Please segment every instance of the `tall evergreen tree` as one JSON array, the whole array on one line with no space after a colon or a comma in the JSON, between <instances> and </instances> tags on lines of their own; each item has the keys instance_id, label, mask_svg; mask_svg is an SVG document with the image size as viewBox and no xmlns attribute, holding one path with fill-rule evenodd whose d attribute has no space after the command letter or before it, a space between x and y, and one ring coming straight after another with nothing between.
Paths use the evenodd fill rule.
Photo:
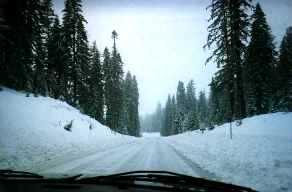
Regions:
<instances>
[{"instance_id":1,"label":"tall evergreen tree","mask_svg":"<svg viewBox=\"0 0 292 192\"><path fill-rule=\"evenodd\" d=\"M170 107L171 111L170 109L171 113L171 118L170 118L172 123L171 126L171 130L170 134L173 135L173 134L177 134L178 132L176 128L176 120L175 122L177 108L175 96L173 95L171 99L171 109Z\"/></svg>"},{"instance_id":2,"label":"tall evergreen tree","mask_svg":"<svg viewBox=\"0 0 292 192\"><path fill-rule=\"evenodd\" d=\"M133 96L132 90L133 85L132 76L130 72L127 72L126 77L124 82L123 95L123 107L124 109L123 113L124 123L123 128L124 126L127 130L127 133L131 135L133 135L135 131L134 118L134 112L133 99L132 94Z\"/></svg>"},{"instance_id":3,"label":"tall evergreen tree","mask_svg":"<svg viewBox=\"0 0 292 192\"><path fill-rule=\"evenodd\" d=\"M91 54L89 72L88 80L89 92L87 98L88 98L85 106L86 108L87 113L98 121L102 123L103 123L104 119L103 120L104 104L104 95L103 78L102 65L101 67L100 55L96 45L96 42L94 42L91 48L90 52Z\"/></svg>"},{"instance_id":4,"label":"tall evergreen tree","mask_svg":"<svg viewBox=\"0 0 292 192\"><path fill-rule=\"evenodd\" d=\"M122 101L123 95L122 96L123 91L122 88L123 74L123 70L122 65L123 65L121 57L117 49L116 42L118 35L116 31L112 31L112 38L114 42L113 44L113 48L111 56L111 66L112 64L111 77L113 82L112 85L113 86L110 94L112 94L112 98L111 102L112 108L112 122L111 124L113 129L118 131L119 127L120 129L122 125L122 113L123 99Z\"/></svg>"},{"instance_id":5,"label":"tall evergreen tree","mask_svg":"<svg viewBox=\"0 0 292 192\"><path fill-rule=\"evenodd\" d=\"M208 28L209 33L206 46L205 47L211 48L215 45L215 48L210 58L207 59L208 62L214 59L220 69L221 74L217 76L217 81L222 82L224 93L223 95L229 103L229 108L228 112L229 120L245 118L246 113L245 104L242 75L242 54L245 49L245 45L248 35L248 31L249 21L247 13L251 7L250 0L234 0L230 1L226 0L213 0L209 7L211 10L211 15L209 20L210 24Z\"/></svg>"},{"instance_id":6,"label":"tall evergreen tree","mask_svg":"<svg viewBox=\"0 0 292 192\"><path fill-rule=\"evenodd\" d=\"M6 4L2 4L2 6L7 6L6 11L2 11L1 13L0 20L0 85L6 85L6 87L8 83L7 79L9 76L8 77L9 67L7 62L8 50L8 49L12 47L11 34L12 31L10 27L9 29L9 17L8 19L9 12L7 12L12 10L9 10L9 3L7 0Z\"/></svg>"},{"instance_id":7,"label":"tall evergreen tree","mask_svg":"<svg viewBox=\"0 0 292 192\"><path fill-rule=\"evenodd\" d=\"M277 73L280 78L279 79L278 88L279 86L279 95L280 99L279 106L279 110L292 112L292 27L288 27L286 33L281 43L280 52L280 60L278 68Z\"/></svg>"},{"instance_id":8,"label":"tall evergreen tree","mask_svg":"<svg viewBox=\"0 0 292 192\"><path fill-rule=\"evenodd\" d=\"M208 117L209 118L208 121L209 121L211 125L220 124L227 121L229 117L225 117L226 111L225 113L226 108L224 97L222 97L223 93L222 89L216 78L212 78L212 80L210 84L210 93L208 105L208 112L209 110Z\"/></svg>"},{"instance_id":9,"label":"tall evergreen tree","mask_svg":"<svg viewBox=\"0 0 292 192\"><path fill-rule=\"evenodd\" d=\"M234 105L231 111L234 112L234 119L241 119L246 117L246 105L244 89L243 84L243 54L246 48L245 44L247 40L248 36L250 22L249 21L248 10L252 7L250 3L253 0L235 0L231 1L227 1L227 7L229 15L228 22L229 23L228 28L230 40L227 53L229 67L228 65L227 69L230 68L229 72L231 76L230 76L233 83L234 83L232 87L231 92L234 96Z\"/></svg>"},{"instance_id":10,"label":"tall evergreen tree","mask_svg":"<svg viewBox=\"0 0 292 192\"><path fill-rule=\"evenodd\" d=\"M42 31L43 34L42 34L46 44L50 35L50 31L53 23L56 16L54 13L52 0L42 0L41 3L42 10L42 14L40 20L41 18L42 28L43 28Z\"/></svg>"},{"instance_id":11,"label":"tall evergreen tree","mask_svg":"<svg viewBox=\"0 0 292 192\"><path fill-rule=\"evenodd\" d=\"M136 78L136 77L134 74L132 81L132 85L133 103L134 111L133 109L134 113L133 124L135 128L134 136L139 137L140 135L140 128L139 111L139 95L138 84Z\"/></svg>"},{"instance_id":12,"label":"tall evergreen tree","mask_svg":"<svg viewBox=\"0 0 292 192\"><path fill-rule=\"evenodd\" d=\"M48 45L50 33L53 21L54 13L52 8L52 4L51 0L46 0L42 1L35 1L38 8L38 17L37 22L36 20L38 26L34 32L33 31L34 39L33 43L34 51L34 57L33 62L35 66L33 85L33 90L34 94L38 94L45 95L48 93L47 71L48 67Z\"/></svg>"},{"instance_id":13,"label":"tall evergreen tree","mask_svg":"<svg viewBox=\"0 0 292 192\"><path fill-rule=\"evenodd\" d=\"M8 8L9 16L7 21L10 27L10 34L7 36L10 42L6 48L5 65L4 69L5 73L6 85L7 86L17 89L32 91L36 94L41 94L45 95L47 93L46 76L48 53L47 49L48 45L47 45L51 21L53 14L52 4L50 0L38 1L31 0L25 1L16 0L9 2L7 8Z\"/></svg>"},{"instance_id":14,"label":"tall evergreen tree","mask_svg":"<svg viewBox=\"0 0 292 192\"><path fill-rule=\"evenodd\" d=\"M76 74L79 79L77 79L76 83L78 84L74 87L76 87L77 95L76 102L84 112L88 109L87 105L88 106L90 102L88 99L88 95L92 92L90 85L91 70L90 61L90 54L86 31L83 24L81 20L80 19L77 28L81 31L77 33L77 45L78 43L77 49L76 60L78 64L75 69L77 71L73 74Z\"/></svg>"},{"instance_id":15,"label":"tall evergreen tree","mask_svg":"<svg viewBox=\"0 0 292 192\"><path fill-rule=\"evenodd\" d=\"M123 65L121 57L117 49L116 42L118 34L114 31L112 32L113 44L113 48L112 53L106 48L103 55L104 73L103 75L99 52L94 44L90 51L85 26L86 21L83 16L82 9L81 0L66 0L65 5L63 19L63 26L61 26L58 17L54 15L52 7L52 0L16 0L8 5L7 17L0 21L0 51L0 84L17 89L29 91L39 94L52 96L56 98L65 99L68 103L78 107L80 110L102 122L104 115L104 108L106 111L106 124L115 130L119 131L123 100L122 84L123 78ZM131 93L132 127L136 129L132 131L132 135L140 136L140 127L138 105L139 107L139 92L135 75L131 80L130 95ZM11 27L9 32L2 32L2 22L4 21Z\"/></svg>"},{"instance_id":16,"label":"tall evergreen tree","mask_svg":"<svg viewBox=\"0 0 292 192\"><path fill-rule=\"evenodd\" d=\"M197 104L196 100L195 89L193 80L192 80L187 83L186 99L186 112L184 126L184 130L195 130L195 129L199 128L199 123L197 113Z\"/></svg>"},{"instance_id":17,"label":"tall evergreen tree","mask_svg":"<svg viewBox=\"0 0 292 192\"><path fill-rule=\"evenodd\" d=\"M50 95L57 99L60 98L64 98L65 94L65 84L66 84L65 80L66 72L65 74L66 64L66 60L65 56L66 56L64 44L65 44L64 39L64 35L62 26L61 26L57 15L54 20L53 25L50 31L50 36L49 36L47 45L48 47L48 60L47 79L48 91Z\"/></svg>"},{"instance_id":18,"label":"tall evergreen tree","mask_svg":"<svg viewBox=\"0 0 292 192\"><path fill-rule=\"evenodd\" d=\"M25 1L19 0L14 1L9 1L7 8L8 8L7 12L8 16L6 20L11 30L6 32L5 37L10 40L5 43L5 66L3 66L3 73L4 77L2 77L5 81L4 85L20 90L32 91L33 85L33 65L32 67L34 56L34 43L36 31L38 31L39 25L38 21L40 9L38 1L30 0Z\"/></svg>"},{"instance_id":19,"label":"tall evergreen tree","mask_svg":"<svg viewBox=\"0 0 292 192\"><path fill-rule=\"evenodd\" d=\"M87 68L88 66L89 55L88 50L88 42L84 24L86 21L82 13L82 9L81 0L66 0L65 4L63 20L65 44L66 51L67 57L66 66L66 70L69 75L66 80L67 84L66 85L66 100L70 103L74 105L79 105L79 100L82 99L80 93L84 93L86 87L82 84L84 84L84 80L82 77L83 70Z\"/></svg>"},{"instance_id":20,"label":"tall evergreen tree","mask_svg":"<svg viewBox=\"0 0 292 192\"><path fill-rule=\"evenodd\" d=\"M164 113L164 117L162 127L160 131L161 135L163 136L167 136L171 134L172 123L173 117L172 119L171 103L171 97L169 94L168 97L165 107Z\"/></svg>"},{"instance_id":21,"label":"tall evergreen tree","mask_svg":"<svg viewBox=\"0 0 292 192\"><path fill-rule=\"evenodd\" d=\"M257 3L254 13L252 17L253 19L251 34L251 40L248 46L246 56L245 70L246 74L245 77L247 92L247 106L249 115L256 115L270 112L272 104L273 96L273 85L275 80L274 76L275 66L276 61L275 56L276 55L275 46L273 43L273 37L269 26L267 23L265 15L259 3L258 5Z\"/></svg>"},{"instance_id":22,"label":"tall evergreen tree","mask_svg":"<svg viewBox=\"0 0 292 192\"><path fill-rule=\"evenodd\" d=\"M184 132L184 123L186 111L186 94L184 84L183 82L179 81L178 84L176 95L176 112L175 123L175 127L176 133L180 133Z\"/></svg>"},{"instance_id":23,"label":"tall evergreen tree","mask_svg":"<svg viewBox=\"0 0 292 192\"><path fill-rule=\"evenodd\" d=\"M192 109L194 110L192 110L185 115L184 127L184 131L191 131L196 130L200 128L196 110Z\"/></svg>"},{"instance_id":24,"label":"tall evergreen tree","mask_svg":"<svg viewBox=\"0 0 292 192\"><path fill-rule=\"evenodd\" d=\"M40 23L40 18L38 18L38 28L32 33L34 34L33 47L34 51L32 52L34 53L33 60L34 68L33 89L34 94L37 95L37 94L46 95L47 91L46 72L45 70L46 66L46 50L45 44L42 37L42 31L43 27L41 21Z\"/></svg>"},{"instance_id":25,"label":"tall evergreen tree","mask_svg":"<svg viewBox=\"0 0 292 192\"><path fill-rule=\"evenodd\" d=\"M200 91L199 93L199 97L197 106L198 116L200 124L201 129L202 128L205 128L208 124L208 112L207 99L205 93L205 92Z\"/></svg>"},{"instance_id":26,"label":"tall evergreen tree","mask_svg":"<svg viewBox=\"0 0 292 192\"><path fill-rule=\"evenodd\" d=\"M43 58L45 57L45 54L41 36L38 33L38 36L36 38L36 43L35 47L36 51L34 57L34 62L35 68L33 82L33 91L35 95L41 94L42 95L46 95L47 93L46 70L45 72L45 70L46 66L45 61Z\"/></svg>"},{"instance_id":27,"label":"tall evergreen tree","mask_svg":"<svg viewBox=\"0 0 292 192\"><path fill-rule=\"evenodd\" d=\"M193 110L195 111L196 109L196 95L195 91L194 82L193 80L190 80L187 85L186 90L186 108L187 112L189 112Z\"/></svg>"},{"instance_id":28,"label":"tall evergreen tree","mask_svg":"<svg viewBox=\"0 0 292 192\"><path fill-rule=\"evenodd\" d=\"M105 122L108 127L112 128L113 126L113 120L112 122L113 115L112 102L114 95L112 94L113 92L113 86L112 69L110 54L110 53L107 47L104 49L103 56L103 62L104 80L104 97L105 101L106 113L105 118L106 116Z\"/></svg>"},{"instance_id":29,"label":"tall evergreen tree","mask_svg":"<svg viewBox=\"0 0 292 192\"><path fill-rule=\"evenodd\" d=\"M139 113L138 109L139 103L139 97L137 81L135 76L132 77L131 73L127 71L126 77L124 82L123 99L123 127L125 127L127 131L121 131L125 134L128 134L134 136L139 136L140 134L140 128Z\"/></svg>"}]
</instances>

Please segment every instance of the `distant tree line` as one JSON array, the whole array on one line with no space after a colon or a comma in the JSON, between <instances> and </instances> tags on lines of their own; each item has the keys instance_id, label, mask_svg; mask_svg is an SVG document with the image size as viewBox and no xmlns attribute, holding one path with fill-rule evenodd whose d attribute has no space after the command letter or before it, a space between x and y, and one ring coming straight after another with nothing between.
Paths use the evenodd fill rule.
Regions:
<instances>
[{"instance_id":1,"label":"distant tree line","mask_svg":"<svg viewBox=\"0 0 292 192\"><path fill-rule=\"evenodd\" d=\"M185 92L184 83L179 81L176 96L168 96L164 112L163 125L161 131L162 136L166 136L200 128L211 128L215 125L219 125L228 122L237 121L240 123L242 118L273 112L292 112L292 27L288 27L281 43L279 51L276 48L270 26L269 26L264 12L259 4L253 6L251 0L212 0L212 4L208 7L211 12L208 30L209 34L205 47L213 50L212 55L207 59L207 63L212 61L217 65L218 69L210 84L210 93L207 98L203 91L199 93L199 98L195 98L193 83L189 82ZM252 9L252 15L248 15Z\"/></svg>"},{"instance_id":2,"label":"distant tree line","mask_svg":"<svg viewBox=\"0 0 292 192\"><path fill-rule=\"evenodd\" d=\"M125 134L136 136L140 136L138 113L139 98L137 82L135 76L131 76L124 79L123 62L120 54L117 49L116 42L118 35L116 31L112 32L113 45L111 50L106 47L101 54L98 49L95 42L90 46L85 28L86 20L83 15L81 0L65 0L65 7L63 11L62 23L54 12L51 0L15 0L13 1L8 1L5 7L5 16L2 16L0 25L5 23L5 28L1 26L0 43L0 84L18 90L22 90L33 93L36 96L41 95L63 100L77 108L82 112L109 126L113 130Z\"/></svg>"},{"instance_id":3,"label":"distant tree line","mask_svg":"<svg viewBox=\"0 0 292 192\"><path fill-rule=\"evenodd\" d=\"M148 114L145 115L140 118L141 120L141 130L144 132L160 132L161 128L162 130L164 115L164 110L162 107L161 103L159 102L157 105L156 109L154 113Z\"/></svg>"},{"instance_id":4,"label":"distant tree line","mask_svg":"<svg viewBox=\"0 0 292 192\"><path fill-rule=\"evenodd\" d=\"M194 82L193 80L190 80L185 87L184 83L180 80L178 83L176 95L168 95L168 96L163 112L164 112L162 121L161 134L163 136L167 136L182 133L188 131L192 131L198 129L203 128L209 125L208 116L208 101L206 97L205 92L201 91L200 90L198 98L196 94Z\"/></svg>"},{"instance_id":5,"label":"distant tree line","mask_svg":"<svg viewBox=\"0 0 292 192\"><path fill-rule=\"evenodd\" d=\"M206 97L205 92L201 91L199 92L199 96L197 99L195 88L194 81L190 80L186 86L186 88L182 81L178 82L177 90L175 95L168 95L168 97L165 105L163 106L158 102L155 112L141 117L141 126L143 131L148 132L160 132L162 136L167 136L182 133L186 131L190 131L205 127L209 125L208 112L208 100Z\"/></svg>"}]
</instances>

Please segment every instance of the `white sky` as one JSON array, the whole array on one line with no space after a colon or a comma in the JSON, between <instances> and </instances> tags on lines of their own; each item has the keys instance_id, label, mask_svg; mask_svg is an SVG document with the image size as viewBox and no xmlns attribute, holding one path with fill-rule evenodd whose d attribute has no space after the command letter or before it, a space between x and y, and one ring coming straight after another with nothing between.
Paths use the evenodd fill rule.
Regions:
<instances>
[{"instance_id":1,"label":"white sky","mask_svg":"<svg viewBox=\"0 0 292 192\"><path fill-rule=\"evenodd\" d=\"M111 31L116 30L119 35L117 44L125 65L125 71L130 70L132 74L137 76L140 95L140 114L150 113L154 111L158 102L164 103L169 93L174 94L179 80L186 82L191 79L195 80L197 91L204 90L208 92L208 85L214 72L216 71L216 66L211 64L205 65L205 61L209 54L209 52L202 49L207 37L207 21L209 14L206 10L209 0L154 0L150 1L136 0L83 0L84 14L88 22L87 27L88 35L91 42L96 40L99 50L102 52L105 46L112 47ZM265 12L272 27L274 34L277 34L277 41L280 40L287 26L292 25L292 0L261 0ZM63 8L63 1L59 0L55 0L56 8L57 13L60 15Z\"/></svg>"}]
</instances>

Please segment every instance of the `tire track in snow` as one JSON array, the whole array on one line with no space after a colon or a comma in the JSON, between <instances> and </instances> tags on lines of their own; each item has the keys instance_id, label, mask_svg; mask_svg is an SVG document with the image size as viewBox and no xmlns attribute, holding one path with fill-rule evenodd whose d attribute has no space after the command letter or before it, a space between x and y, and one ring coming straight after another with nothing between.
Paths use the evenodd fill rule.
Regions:
<instances>
[{"instance_id":1,"label":"tire track in snow","mask_svg":"<svg viewBox=\"0 0 292 192\"><path fill-rule=\"evenodd\" d=\"M77 162L82 159L90 156L94 156L98 153L105 153L109 150L112 150L120 148L124 146L131 145L135 145L135 143L140 143L136 141L131 141L129 142L125 142L114 144L115 145L109 144L109 146L108 147L104 146L101 147L96 150L83 151L78 154L76 151L72 150L73 154L73 156L71 152L71 151L66 152L66 154L61 156L54 157L49 161L40 163L35 167L33 172L40 173L46 173L46 171L51 169L55 167L58 167L62 165L65 165L71 162ZM59 170L58 173L60 172Z\"/></svg>"},{"instance_id":2,"label":"tire track in snow","mask_svg":"<svg viewBox=\"0 0 292 192\"><path fill-rule=\"evenodd\" d=\"M116 148L113 150L108 151L104 153L99 153L95 155L97 156L89 161L85 162L78 166L70 170L70 172L75 172L80 173L80 172L88 174L103 175L104 175L122 172L120 170L115 167L118 167L123 161L127 161L127 159L132 159L134 155L140 151L140 147L138 143L138 145L131 145L121 146L121 148Z\"/></svg>"},{"instance_id":3,"label":"tire track in snow","mask_svg":"<svg viewBox=\"0 0 292 192\"><path fill-rule=\"evenodd\" d=\"M125 157L125 155L120 157L118 162L117 163L113 165L113 172L124 172L142 170L158 170L153 167L157 167L156 165L157 160L154 159L157 158L157 148L160 146L156 144L156 140L152 139L144 139L143 137L143 142L139 144L139 145L136 151L130 151Z\"/></svg>"},{"instance_id":4,"label":"tire track in snow","mask_svg":"<svg viewBox=\"0 0 292 192\"><path fill-rule=\"evenodd\" d=\"M131 171L144 170L169 171L184 174L216 180L221 180L213 173L204 169L188 157L181 151L162 138L143 138L140 142L123 144L109 149L105 151L98 152L87 156L62 163L44 170L43 173L59 173L64 174L68 173L73 174L77 174L82 173L96 175L104 175Z\"/></svg>"},{"instance_id":5,"label":"tire track in snow","mask_svg":"<svg viewBox=\"0 0 292 192\"><path fill-rule=\"evenodd\" d=\"M167 145L171 146L170 147L176 154L178 156L187 164L192 168L195 173L199 174L199 177L205 178L218 181L221 181L220 177L219 177L215 174L203 168L198 164L196 163L184 154L183 153L183 152L179 150L175 147L172 145L168 143Z\"/></svg>"},{"instance_id":6,"label":"tire track in snow","mask_svg":"<svg viewBox=\"0 0 292 192\"><path fill-rule=\"evenodd\" d=\"M57 163L57 165L55 161L54 166L50 165L43 169L39 171L39 172L43 174L58 173L64 174L68 173L72 174L73 171L76 171L78 173L84 172L84 169L89 167L93 165L93 161L96 164L100 162L103 162L103 165L106 166L105 162L104 162L102 161L108 159L112 159L111 157L115 154L120 153L124 151L124 149L128 149L127 150L136 145L132 143L129 143L117 146L116 146L109 149L108 150L95 153L88 155L84 156L80 158L75 158L70 160L65 157L64 158L66 159L60 160L63 163Z\"/></svg>"},{"instance_id":7,"label":"tire track in snow","mask_svg":"<svg viewBox=\"0 0 292 192\"><path fill-rule=\"evenodd\" d=\"M115 172L124 172L142 170L147 170L146 165L147 160L145 160L145 156L147 159L147 153L149 156L149 151L151 151L151 145L148 145L147 141L145 139L141 145L140 145L138 150L136 152L132 152L130 155L122 157L121 159L115 168Z\"/></svg>"},{"instance_id":8,"label":"tire track in snow","mask_svg":"<svg viewBox=\"0 0 292 192\"><path fill-rule=\"evenodd\" d=\"M119 172L143 170L168 171L194 176L215 179L219 179L215 175L203 169L197 164L189 160L184 156L177 150L176 150L164 140L161 138L152 138L150 139L144 139L143 143L137 153L133 153L132 155L127 157L123 160L118 168Z\"/></svg>"}]
</instances>

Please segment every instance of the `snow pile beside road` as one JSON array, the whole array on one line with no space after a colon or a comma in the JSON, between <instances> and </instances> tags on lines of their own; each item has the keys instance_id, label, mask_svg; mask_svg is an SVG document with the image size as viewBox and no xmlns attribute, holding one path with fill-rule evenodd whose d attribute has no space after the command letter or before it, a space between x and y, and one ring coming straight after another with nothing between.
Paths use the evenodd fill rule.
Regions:
<instances>
[{"instance_id":1,"label":"snow pile beside road","mask_svg":"<svg viewBox=\"0 0 292 192\"><path fill-rule=\"evenodd\" d=\"M214 174L219 180L245 186L249 186L260 191L292 191L292 113L276 113L272 114L262 115L244 119L239 127L233 124L233 140L229 139L229 124L225 124L203 134L199 132L190 132L167 138L166 139L172 146L183 153L184 157L198 164L206 170Z\"/></svg>"},{"instance_id":2,"label":"snow pile beside road","mask_svg":"<svg viewBox=\"0 0 292 192\"><path fill-rule=\"evenodd\" d=\"M40 169L44 163L46 164L50 161L60 156L67 156L71 158L78 154L79 155L86 152L104 150L109 147L131 142L136 139L131 137L112 132L108 127L104 126L95 120L81 113L76 109L64 102L47 97L38 96L34 97L31 93L29 97L25 93L21 93L4 87L0 94L0 169L8 168L12 169L36 171ZM68 126L72 122L71 132L63 128Z\"/></svg>"}]
</instances>

